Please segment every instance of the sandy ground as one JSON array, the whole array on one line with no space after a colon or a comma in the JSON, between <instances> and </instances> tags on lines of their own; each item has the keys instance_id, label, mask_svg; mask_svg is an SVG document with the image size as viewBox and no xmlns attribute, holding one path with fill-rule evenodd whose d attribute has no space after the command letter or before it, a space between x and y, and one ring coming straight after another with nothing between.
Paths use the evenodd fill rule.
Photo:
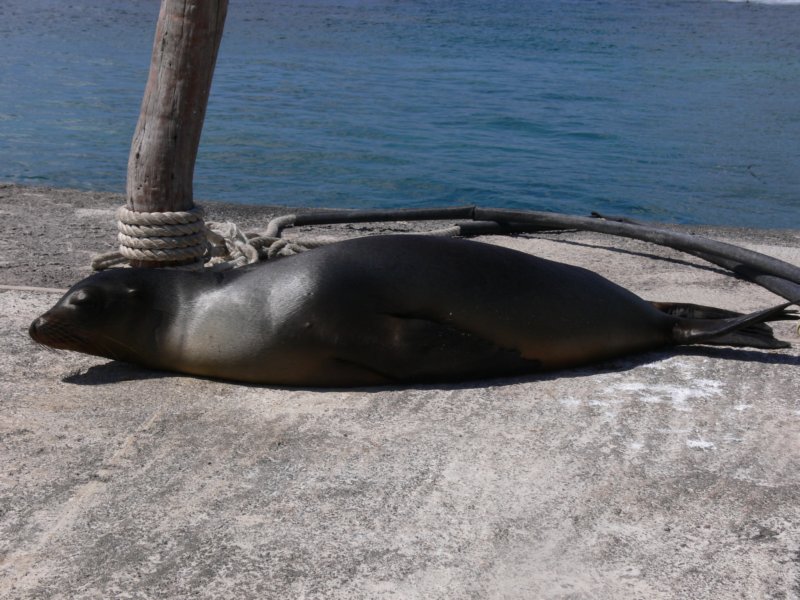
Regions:
<instances>
[{"instance_id":1,"label":"sandy ground","mask_svg":"<svg viewBox=\"0 0 800 600\"><path fill-rule=\"evenodd\" d=\"M453 385L328 391L240 385L153 372L101 359L36 347L25 334L30 321L56 301L57 293L8 288L12 286L63 288L88 274L91 254L109 249L114 239L113 212L123 199L116 195L0 185L0 584L1 598L522 598L800 598L800 343L791 323L777 324L777 336L792 342L791 349L770 352L696 347L654 353L550 375ZM683 254L643 243L574 232L485 240L593 269L649 299L702 303L746 312L779 302L776 296ZM799 232L707 229L703 232L800 265ZM259 229L279 209L207 204L211 217ZM361 235L369 226L317 228L327 235Z\"/></svg>"}]
</instances>

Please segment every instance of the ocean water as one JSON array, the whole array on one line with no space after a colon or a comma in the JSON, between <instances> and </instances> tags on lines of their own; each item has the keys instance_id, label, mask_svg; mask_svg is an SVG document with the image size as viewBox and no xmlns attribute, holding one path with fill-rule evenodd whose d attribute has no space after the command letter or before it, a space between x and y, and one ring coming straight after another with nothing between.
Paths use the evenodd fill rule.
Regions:
<instances>
[{"instance_id":1,"label":"ocean water","mask_svg":"<svg viewBox=\"0 0 800 600\"><path fill-rule=\"evenodd\" d=\"M195 198L251 203L336 207L391 207L472 204L585 214L592 210L668 222L800 228L800 5L796 2L730 2L719 0L300 0L231 0L195 173ZM0 180L124 192L127 157L146 78L159 2L155 0L1 0L0 9Z\"/></svg>"}]
</instances>

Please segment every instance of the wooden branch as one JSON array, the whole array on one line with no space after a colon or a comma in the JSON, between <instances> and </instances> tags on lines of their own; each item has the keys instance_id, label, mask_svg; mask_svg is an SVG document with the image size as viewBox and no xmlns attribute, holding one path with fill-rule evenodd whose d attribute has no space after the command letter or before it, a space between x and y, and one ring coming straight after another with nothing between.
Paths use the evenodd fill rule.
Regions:
<instances>
[{"instance_id":1,"label":"wooden branch","mask_svg":"<svg viewBox=\"0 0 800 600\"><path fill-rule=\"evenodd\" d=\"M144 212L183 211L193 207L193 172L215 64L227 10L228 0L162 0L154 42L151 65L139 119L129 155L127 184L127 201L129 209Z\"/></svg>"},{"instance_id":2,"label":"wooden branch","mask_svg":"<svg viewBox=\"0 0 800 600\"><path fill-rule=\"evenodd\" d=\"M775 293L796 304L800 301L800 267L757 252L701 236L676 232L626 219L607 219L595 213L600 218L575 216L549 212L482 208L474 206L459 206L443 208L312 211L299 214L280 226L300 226L329 223L440 220L457 218L472 219L472 222L458 223L463 235L501 234L564 229L591 231L636 239L676 249L696 256L726 269Z\"/></svg>"}]
</instances>

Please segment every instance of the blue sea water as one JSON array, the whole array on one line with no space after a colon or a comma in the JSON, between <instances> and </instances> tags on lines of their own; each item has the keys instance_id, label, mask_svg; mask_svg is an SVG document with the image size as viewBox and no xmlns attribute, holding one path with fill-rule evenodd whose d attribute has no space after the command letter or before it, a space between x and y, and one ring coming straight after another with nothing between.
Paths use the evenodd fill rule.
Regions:
<instances>
[{"instance_id":1,"label":"blue sea water","mask_svg":"<svg viewBox=\"0 0 800 600\"><path fill-rule=\"evenodd\" d=\"M231 0L195 173L195 197L235 202L336 207L390 207L471 204L584 214L593 211L671 222L800 228L800 5L794 2L729 2L718 0ZM155 0L1 0L0 11L0 180L124 192L127 157L146 78L159 2Z\"/></svg>"}]
</instances>

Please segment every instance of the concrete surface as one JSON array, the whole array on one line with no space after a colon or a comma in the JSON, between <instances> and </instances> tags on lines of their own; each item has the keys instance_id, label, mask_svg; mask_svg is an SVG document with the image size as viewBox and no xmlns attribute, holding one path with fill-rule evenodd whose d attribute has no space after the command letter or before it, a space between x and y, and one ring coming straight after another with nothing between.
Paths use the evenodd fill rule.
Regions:
<instances>
[{"instance_id":1,"label":"concrete surface","mask_svg":"<svg viewBox=\"0 0 800 600\"><path fill-rule=\"evenodd\" d=\"M0 297L0 598L456 598L800 598L800 343L791 323L776 325L777 335L792 342L792 349L768 352L696 347L656 353L546 376L458 385L325 391L237 385L147 371L123 364L37 347L26 337L28 323L57 299L57 294L2 288ZM113 212L121 196L0 185L0 285L64 287L87 274L90 255L113 244ZM579 232L490 240L593 269L651 299L697 302L746 311L777 303L776 296L689 257L647 244ZM716 230L713 235L800 264L799 232ZM230 217L248 226L265 223L270 209L206 204L214 218ZM349 232L341 227L323 229L334 236Z\"/></svg>"}]
</instances>

